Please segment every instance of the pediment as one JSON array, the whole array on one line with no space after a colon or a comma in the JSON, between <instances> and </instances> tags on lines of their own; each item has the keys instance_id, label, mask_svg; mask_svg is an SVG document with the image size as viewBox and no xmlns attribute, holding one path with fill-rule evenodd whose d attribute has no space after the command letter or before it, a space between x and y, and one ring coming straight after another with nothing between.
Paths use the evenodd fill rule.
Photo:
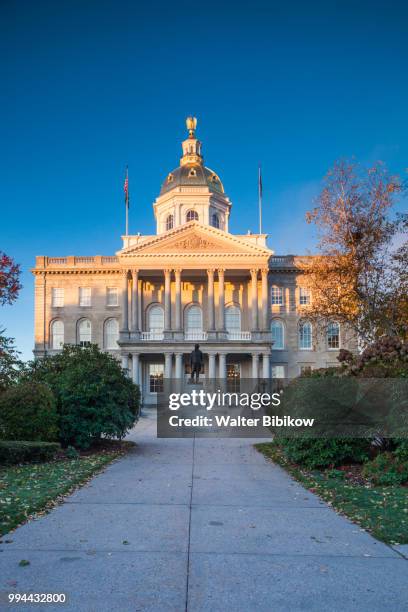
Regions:
<instances>
[{"instance_id":1,"label":"pediment","mask_svg":"<svg viewBox=\"0 0 408 612\"><path fill-rule=\"evenodd\" d=\"M139 245L134 245L122 250L118 254L123 256L152 255L171 255L178 254L182 255L193 254L201 255L210 254L227 254L270 255L273 253L268 249L258 245L251 244L241 238L237 238L230 234L209 226L204 226L196 222L192 222L146 241Z\"/></svg>"}]
</instances>

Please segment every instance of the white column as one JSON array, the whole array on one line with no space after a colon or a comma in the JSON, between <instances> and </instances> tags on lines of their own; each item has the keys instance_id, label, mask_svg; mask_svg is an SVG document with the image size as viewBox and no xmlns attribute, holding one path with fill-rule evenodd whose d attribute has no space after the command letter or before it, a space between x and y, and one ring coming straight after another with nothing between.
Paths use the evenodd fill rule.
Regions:
<instances>
[{"instance_id":1,"label":"white column","mask_svg":"<svg viewBox=\"0 0 408 612\"><path fill-rule=\"evenodd\" d=\"M208 281L208 302L207 306L208 312L208 331L213 331L215 328L214 305L214 269L207 269Z\"/></svg>"},{"instance_id":2,"label":"white column","mask_svg":"<svg viewBox=\"0 0 408 612\"><path fill-rule=\"evenodd\" d=\"M139 302L138 279L138 270L132 270L132 292L131 296L132 312L132 332L139 332L139 319L138 314Z\"/></svg>"},{"instance_id":3,"label":"white column","mask_svg":"<svg viewBox=\"0 0 408 612\"><path fill-rule=\"evenodd\" d=\"M177 379L181 379L182 377L182 360L183 356L182 353L176 353L175 356L175 378Z\"/></svg>"},{"instance_id":4,"label":"white column","mask_svg":"<svg viewBox=\"0 0 408 612\"><path fill-rule=\"evenodd\" d=\"M226 379L226 355L221 353L220 355L219 353L219 378L222 379Z\"/></svg>"},{"instance_id":5,"label":"white column","mask_svg":"<svg viewBox=\"0 0 408 612\"><path fill-rule=\"evenodd\" d=\"M127 332L129 331L128 316L128 272L127 270L123 272L122 300L122 331Z\"/></svg>"},{"instance_id":6,"label":"white column","mask_svg":"<svg viewBox=\"0 0 408 612\"><path fill-rule=\"evenodd\" d=\"M145 282L142 280L140 280L140 289L138 295L139 298L138 303L138 327L141 332L143 330L144 320L143 314L144 304L144 296L143 298Z\"/></svg>"},{"instance_id":7,"label":"white column","mask_svg":"<svg viewBox=\"0 0 408 612\"><path fill-rule=\"evenodd\" d=\"M258 274L258 269L251 269L251 299L252 321L252 330L257 332L258 328L258 288L257 284Z\"/></svg>"},{"instance_id":8,"label":"white column","mask_svg":"<svg viewBox=\"0 0 408 612\"><path fill-rule=\"evenodd\" d=\"M172 353L165 353L165 361L164 378L169 379L172 377Z\"/></svg>"},{"instance_id":9,"label":"white column","mask_svg":"<svg viewBox=\"0 0 408 612\"><path fill-rule=\"evenodd\" d=\"M269 302L268 295L269 297L268 284L268 269L261 269L262 287L262 311L261 322L262 320L261 326L264 331L268 331L269 327Z\"/></svg>"},{"instance_id":10,"label":"white column","mask_svg":"<svg viewBox=\"0 0 408 612\"><path fill-rule=\"evenodd\" d=\"M139 385L139 354L132 353L132 379L135 384Z\"/></svg>"},{"instance_id":11,"label":"white column","mask_svg":"<svg viewBox=\"0 0 408 612\"><path fill-rule=\"evenodd\" d=\"M181 328L181 270L175 269L175 290L176 294L175 303L175 329L180 332Z\"/></svg>"},{"instance_id":12,"label":"white column","mask_svg":"<svg viewBox=\"0 0 408 612\"><path fill-rule=\"evenodd\" d=\"M264 353L263 355L262 362L262 369L263 367L262 378L265 379L269 379L270 377L270 357L268 353Z\"/></svg>"},{"instance_id":13,"label":"white column","mask_svg":"<svg viewBox=\"0 0 408 612\"><path fill-rule=\"evenodd\" d=\"M121 364L123 369L126 370L127 376L129 373L129 358L128 354L122 354L121 359Z\"/></svg>"},{"instance_id":14,"label":"white column","mask_svg":"<svg viewBox=\"0 0 408 612\"><path fill-rule=\"evenodd\" d=\"M171 330L171 270L164 270L165 278L165 284L164 305L164 330Z\"/></svg>"},{"instance_id":15,"label":"white column","mask_svg":"<svg viewBox=\"0 0 408 612\"><path fill-rule=\"evenodd\" d=\"M259 355L256 353L252 353L252 378L254 379L258 379L258 361Z\"/></svg>"},{"instance_id":16,"label":"white column","mask_svg":"<svg viewBox=\"0 0 408 612\"><path fill-rule=\"evenodd\" d=\"M216 379L216 375L215 354L209 352L208 357L208 378L211 379Z\"/></svg>"},{"instance_id":17,"label":"white column","mask_svg":"<svg viewBox=\"0 0 408 612\"><path fill-rule=\"evenodd\" d=\"M218 291L219 295L218 306L218 329L223 332L225 328L225 301L224 270L219 268L218 273Z\"/></svg>"}]
</instances>

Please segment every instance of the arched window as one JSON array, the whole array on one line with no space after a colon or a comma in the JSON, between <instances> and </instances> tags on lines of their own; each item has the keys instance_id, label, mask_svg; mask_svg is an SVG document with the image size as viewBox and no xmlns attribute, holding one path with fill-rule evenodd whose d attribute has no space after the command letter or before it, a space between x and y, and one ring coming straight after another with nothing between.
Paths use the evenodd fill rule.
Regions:
<instances>
[{"instance_id":1,"label":"arched window","mask_svg":"<svg viewBox=\"0 0 408 612\"><path fill-rule=\"evenodd\" d=\"M231 305L226 308L225 313L225 324L227 332L237 332L241 331L241 313L239 308L235 305Z\"/></svg>"},{"instance_id":2,"label":"arched window","mask_svg":"<svg viewBox=\"0 0 408 612\"><path fill-rule=\"evenodd\" d=\"M174 216L171 214L169 214L166 218L165 225L166 231L167 231L173 228L174 224Z\"/></svg>"},{"instance_id":3,"label":"arched window","mask_svg":"<svg viewBox=\"0 0 408 612\"><path fill-rule=\"evenodd\" d=\"M340 326L338 322L332 322L328 324L327 333L327 341L328 349L340 349Z\"/></svg>"},{"instance_id":4,"label":"arched window","mask_svg":"<svg viewBox=\"0 0 408 612\"><path fill-rule=\"evenodd\" d=\"M217 213L213 213L211 219L211 225L216 228L219 229L220 227L220 219L218 214Z\"/></svg>"},{"instance_id":5,"label":"arched window","mask_svg":"<svg viewBox=\"0 0 408 612\"><path fill-rule=\"evenodd\" d=\"M53 321L51 325L51 345L52 349L56 349L57 350L62 348L64 343L64 322L58 319Z\"/></svg>"},{"instance_id":6,"label":"arched window","mask_svg":"<svg viewBox=\"0 0 408 612\"><path fill-rule=\"evenodd\" d=\"M312 349L312 325L309 321L299 323L299 348L301 349L308 350Z\"/></svg>"},{"instance_id":7,"label":"arched window","mask_svg":"<svg viewBox=\"0 0 408 612\"><path fill-rule=\"evenodd\" d=\"M185 328L186 332L202 331L202 312L200 306L192 305L187 309L185 319Z\"/></svg>"},{"instance_id":8,"label":"arched window","mask_svg":"<svg viewBox=\"0 0 408 612\"><path fill-rule=\"evenodd\" d=\"M271 323L271 334L273 343L272 348L273 350L280 349L284 349L284 326L283 322L277 319L273 319Z\"/></svg>"},{"instance_id":9,"label":"arched window","mask_svg":"<svg viewBox=\"0 0 408 612\"><path fill-rule=\"evenodd\" d=\"M78 342L80 346L89 346L91 343L91 324L90 320L86 319L81 319L78 324Z\"/></svg>"},{"instance_id":10,"label":"arched window","mask_svg":"<svg viewBox=\"0 0 408 612\"><path fill-rule=\"evenodd\" d=\"M104 345L106 349L117 349L118 345L117 343L119 336L119 325L117 319L111 318L105 322L104 337Z\"/></svg>"},{"instance_id":11,"label":"arched window","mask_svg":"<svg viewBox=\"0 0 408 612\"><path fill-rule=\"evenodd\" d=\"M159 333L163 332L164 326L164 311L162 306L158 305L154 305L149 309L148 318L148 326L150 332L155 332Z\"/></svg>"},{"instance_id":12,"label":"arched window","mask_svg":"<svg viewBox=\"0 0 408 612\"><path fill-rule=\"evenodd\" d=\"M193 210L188 210L186 216L186 222L194 221L198 221L199 217L197 211Z\"/></svg>"}]
</instances>

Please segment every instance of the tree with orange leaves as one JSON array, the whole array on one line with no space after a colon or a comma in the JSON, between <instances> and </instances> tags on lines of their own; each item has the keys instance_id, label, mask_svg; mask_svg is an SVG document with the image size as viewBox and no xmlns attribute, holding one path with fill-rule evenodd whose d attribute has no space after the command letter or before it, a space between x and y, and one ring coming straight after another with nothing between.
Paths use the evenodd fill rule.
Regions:
<instances>
[{"instance_id":1,"label":"tree with orange leaves","mask_svg":"<svg viewBox=\"0 0 408 612\"><path fill-rule=\"evenodd\" d=\"M0 250L0 305L11 304L17 299L21 286L19 279L20 273L20 266L14 262L12 258Z\"/></svg>"},{"instance_id":2,"label":"tree with orange leaves","mask_svg":"<svg viewBox=\"0 0 408 612\"><path fill-rule=\"evenodd\" d=\"M399 177L390 175L382 162L366 169L354 162L340 161L334 165L325 178L323 189L317 200L315 208L306 215L307 222L315 224L319 236L318 255L305 259L299 264L304 274L304 282L311 289L312 299L306 315L325 327L329 321L336 321L353 331L361 343L367 344L384 334L408 338L408 250L407 233L408 223L406 215L392 216L392 209L397 196L405 190Z\"/></svg>"}]
</instances>

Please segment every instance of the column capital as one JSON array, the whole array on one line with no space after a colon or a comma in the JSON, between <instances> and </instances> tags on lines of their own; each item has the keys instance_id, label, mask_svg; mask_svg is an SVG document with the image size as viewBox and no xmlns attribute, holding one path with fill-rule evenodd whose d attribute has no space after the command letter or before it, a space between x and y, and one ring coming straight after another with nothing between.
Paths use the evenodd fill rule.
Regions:
<instances>
[{"instance_id":1,"label":"column capital","mask_svg":"<svg viewBox=\"0 0 408 612\"><path fill-rule=\"evenodd\" d=\"M261 268L261 272L262 276L268 275L269 271L269 268L265 267L263 268Z\"/></svg>"},{"instance_id":2,"label":"column capital","mask_svg":"<svg viewBox=\"0 0 408 612\"><path fill-rule=\"evenodd\" d=\"M138 275L139 273L139 269L137 268L132 268L131 272L133 276L134 275Z\"/></svg>"},{"instance_id":3,"label":"column capital","mask_svg":"<svg viewBox=\"0 0 408 612\"><path fill-rule=\"evenodd\" d=\"M218 268L217 270L219 278L221 276L223 277L226 270L224 269L226 268Z\"/></svg>"},{"instance_id":4,"label":"column capital","mask_svg":"<svg viewBox=\"0 0 408 612\"><path fill-rule=\"evenodd\" d=\"M213 268L208 268L207 270L207 274L210 278L211 275L213 278L215 271L215 269Z\"/></svg>"},{"instance_id":5,"label":"column capital","mask_svg":"<svg viewBox=\"0 0 408 612\"><path fill-rule=\"evenodd\" d=\"M180 276L182 271L182 270L181 266L180 268L173 268L173 270L175 274L175 276Z\"/></svg>"},{"instance_id":6,"label":"column capital","mask_svg":"<svg viewBox=\"0 0 408 612\"><path fill-rule=\"evenodd\" d=\"M259 268L252 268L251 267L250 272L252 279L253 277L257 278L258 276Z\"/></svg>"}]
</instances>

